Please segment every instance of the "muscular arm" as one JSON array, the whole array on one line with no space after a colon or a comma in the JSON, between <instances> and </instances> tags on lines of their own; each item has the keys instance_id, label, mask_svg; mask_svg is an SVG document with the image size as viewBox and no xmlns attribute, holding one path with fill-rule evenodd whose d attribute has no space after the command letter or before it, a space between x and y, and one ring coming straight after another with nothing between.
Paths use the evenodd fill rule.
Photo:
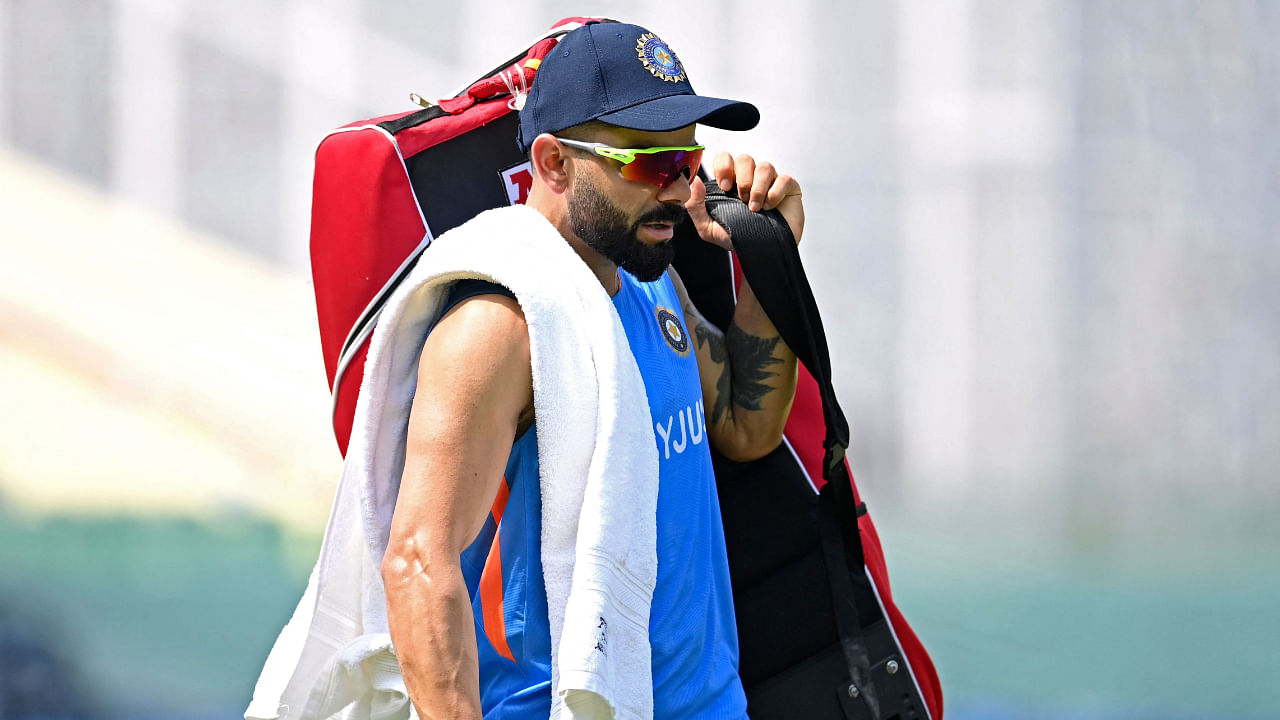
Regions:
<instances>
[{"instance_id":1,"label":"muscular arm","mask_svg":"<svg viewBox=\"0 0 1280 720\"><path fill-rule=\"evenodd\" d=\"M761 457L778 446L793 401L796 383L796 357L782 339L745 282L741 286L735 314L726 333L704 318L691 301L678 275L672 268L669 273L682 303L686 324L694 338L694 345L703 392L709 437L716 449L730 459L744 461Z\"/></svg>"},{"instance_id":2,"label":"muscular arm","mask_svg":"<svg viewBox=\"0 0 1280 720\"><path fill-rule=\"evenodd\" d=\"M443 317L424 344L409 422L405 466L382 570L391 636L412 702L422 720L446 718L477 720L481 717L476 638L471 608L458 557L480 530L494 501L521 415L532 403L529 339L523 315L514 299L486 294L463 301Z\"/></svg>"},{"instance_id":3,"label":"muscular arm","mask_svg":"<svg viewBox=\"0 0 1280 720\"><path fill-rule=\"evenodd\" d=\"M796 388L796 358L762 308L750 286L744 281L740 287L734 316L727 331L723 333L697 312L675 270L669 271L681 300L688 329L693 334L711 441L724 456L741 461L758 458L773 450L780 442ZM723 190L736 185L739 198L753 211L776 208L787 221L798 243L805 224L799 184L790 176L780 175L770 163L758 163L750 156L721 153L715 158L713 176ZM699 178L690 183L691 195L686 205L690 218L704 241L732 251L730 235L705 210L706 187Z\"/></svg>"}]
</instances>

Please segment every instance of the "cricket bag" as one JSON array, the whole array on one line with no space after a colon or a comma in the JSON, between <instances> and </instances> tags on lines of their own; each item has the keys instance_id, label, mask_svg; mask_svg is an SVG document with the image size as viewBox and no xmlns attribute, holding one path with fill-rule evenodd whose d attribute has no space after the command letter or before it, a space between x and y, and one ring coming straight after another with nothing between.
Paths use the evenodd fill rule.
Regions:
<instances>
[{"instance_id":1,"label":"cricket bag","mask_svg":"<svg viewBox=\"0 0 1280 720\"><path fill-rule=\"evenodd\" d=\"M879 537L844 460L849 430L831 386L831 367L821 321L790 231L776 213L750 213L740 201L711 188L707 209L732 233L735 254L702 242L687 222L678 233L675 265L699 308L709 320L725 328L732 316L735 288L745 273L765 309L802 362L797 394L781 447L758 461L736 464L713 453L729 557L741 653L739 666L753 720L829 719L940 720L943 700L932 661L893 601ZM421 109L352 123L325 136L316 153L310 248L323 355L333 399L333 424L339 448L346 454L369 339L385 301L416 262L429 262L432 239L486 209L525 201L534 179L526 157L516 148L518 98L533 80L541 60L563 35L596 17L562 19L542 37L457 94Z\"/></svg>"}]
</instances>

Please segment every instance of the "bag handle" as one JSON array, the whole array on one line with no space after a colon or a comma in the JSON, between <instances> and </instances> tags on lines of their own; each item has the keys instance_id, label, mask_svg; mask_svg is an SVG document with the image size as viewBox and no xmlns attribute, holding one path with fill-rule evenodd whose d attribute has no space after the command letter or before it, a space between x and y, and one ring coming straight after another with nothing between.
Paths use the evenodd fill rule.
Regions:
<instances>
[{"instance_id":1,"label":"bag handle","mask_svg":"<svg viewBox=\"0 0 1280 720\"><path fill-rule=\"evenodd\" d=\"M449 114L456 114L478 102L509 94L515 96L526 93L532 83L537 70L549 52L565 34L585 25L602 22L618 22L605 18L569 17L558 21L537 41L531 45L528 51L499 66L452 97L440 100L437 105Z\"/></svg>"},{"instance_id":2,"label":"bag handle","mask_svg":"<svg viewBox=\"0 0 1280 720\"><path fill-rule=\"evenodd\" d=\"M442 99L432 105L413 92L410 97L418 96L416 102L427 105L423 109L377 124L392 135L443 116L460 114L479 102L491 100L507 95L513 95L521 90L527 92L542 61L564 35L584 25L599 22L618 22L614 20L601 18L569 17L557 22L524 51L486 73L448 98Z\"/></svg>"},{"instance_id":3,"label":"bag handle","mask_svg":"<svg viewBox=\"0 0 1280 720\"><path fill-rule=\"evenodd\" d=\"M548 53L558 42L558 37L546 37L531 47L527 54L470 85L466 90L455 97L443 99L438 102L439 107L447 113L452 114L460 113L478 102L509 94L514 95L527 92L542 61Z\"/></svg>"}]
</instances>

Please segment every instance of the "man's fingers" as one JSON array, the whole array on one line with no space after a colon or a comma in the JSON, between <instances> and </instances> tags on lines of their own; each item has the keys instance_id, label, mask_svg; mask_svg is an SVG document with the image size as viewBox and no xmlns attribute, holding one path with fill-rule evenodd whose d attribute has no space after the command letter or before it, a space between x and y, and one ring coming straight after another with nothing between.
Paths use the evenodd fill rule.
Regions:
<instances>
[{"instance_id":1,"label":"man's fingers","mask_svg":"<svg viewBox=\"0 0 1280 720\"><path fill-rule=\"evenodd\" d=\"M705 202L706 198L706 187L701 178L695 177L690 184L691 195L685 206L690 219L700 236L707 237L709 233L713 231L714 221L706 210Z\"/></svg>"},{"instance_id":2,"label":"man's fingers","mask_svg":"<svg viewBox=\"0 0 1280 720\"><path fill-rule=\"evenodd\" d=\"M735 157L726 152L719 152L712 162L713 176L720 188L727 192L736 182L738 198L747 204L750 211L779 210L791 229L796 241L800 241L804 227L804 210L799 183L790 175L779 174L773 164L765 161L757 162L749 153ZM691 183L691 197L686 205L691 219L700 235L706 241L731 250L732 244L727 231L712 219L705 209L706 186L698 179Z\"/></svg>"},{"instance_id":3,"label":"man's fingers","mask_svg":"<svg viewBox=\"0 0 1280 720\"><path fill-rule=\"evenodd\" d=\"M773 209L778 207L786 197L797 196L801 194L800 186L796 180L788 175L779 175L772 184L767 194L767 199L764 205L765 209Z\"/></svg>"},{"instance_id":4,"label":"man's fingers","mask_svg":"<svg viewBox=\"0 0 1280 720\"><path fill-rule=\"evenodd\" d=\"M701 178L695 178L690 184L691 193L690 198L685 205L690 220L701 238L705 241L726 249L732 249L732 241L726 230L710 216L706 209L705 203L706 197L706 187Z\"/></svg>"},{"instance_id":5,"label":"man's fingers","mask_svg":"<svg viewBox=\"0 0 1280 720\"><path fill-rule=\"evenodd\" d=\"M745 199L748 203L750 211L758 211L766 207L769 192L777 178L777 171L771 163L762 162L754 166L754 174L749 199Z\"/></svg>"},{"instance_id":6,"label":"man's fingers","mask_svg":"<svg viewBox=\"0 0 1280 720\"><path fill-rule=\"evenodd\" d=\"M739 199L749 203L755 177L756 163L752 156L744 154L735 158L734 168Z\"/></svg>"},{"instance_id":7,"label":"man's fingers","mask_svg":"<svg viewBox=\"0 0 1280 720\"><path fill-rule=\"evenodd\" d=\"M727 192L732 188L734 181L734 164L732 156L727 152L722 151L715 156L713 163L713 174L716 181L721 190Z\"/></svg>"},{"instance_id":8,"label":"man's fingers","mask_svg":"<svg viewBox=\"0 0 1280 720\"><path fill-rule=\"evenodd\" d=\"M743 154L735 157L726 152L719 152L712 163L714 178L721 189L727 192L736 184L738 198L747 204L750 210L776 209L788 197L801 194L798 183L790 175L780 175L775 167L769 162L757 162L750 154Z\"/></svg>"},{"instance_id":9,"label":"man's fingers","mask_svg":"<svg viewBox=\"0 0 1280 720\"><path fill-rule=\"evenodd\" d=\"M690 183L690 198L685 202L685 207L691 219L697 226L701 226L704 220L710 217L705 208L706 190L705 185L700 177L695 176Z\"/></svg>"}]
</instances>

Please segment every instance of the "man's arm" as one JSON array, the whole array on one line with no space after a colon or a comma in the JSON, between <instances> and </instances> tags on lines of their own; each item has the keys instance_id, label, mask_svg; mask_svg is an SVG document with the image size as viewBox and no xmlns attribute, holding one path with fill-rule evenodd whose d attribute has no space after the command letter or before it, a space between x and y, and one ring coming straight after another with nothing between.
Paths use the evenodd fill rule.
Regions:
<instances>
[{"instance_id":1,"label":"man's arm","mask_svg":"<svg viewBox=\"0 0 1280 720\"><path fill-rule=\"evenodd\" d=\"M481 529L496 495L522 413L533 402L528 331L518 303L499 294L468 298L445 314L425 342L419 366L417 389L409 419L405 466L392 523L388 547L381 568L386 591L389 628L410 697L420 718L481 718L477 648L471 606L458 557Z\"/></svg>"},{"instance_id":2,"label":"man's arm","mask_svg":"<svg viewBox=\"0 0 1280 720\"><path fill-rule=\"evenodd\" d=\"M727 332L722 332L697 312L675 270L669 271L682 303L687 327L693 336L703 393L709 437L717 450L732 460L745 461L762 457L780 444L796 388L796 358L766 314L746 281L740 285L734 315ZM798 243L803 231L804 217L799 185L791 176L779 175L770 163L757 163L747 154L735 158L721 152L714 161L714 178L724 190L736 183L739 196L752 210L777 209L784 215ZM695 179L687 206L691 220L705 241L732 250L730 236L705 210L706 189L701 180Z\"/></svg>"}]
</instances>

